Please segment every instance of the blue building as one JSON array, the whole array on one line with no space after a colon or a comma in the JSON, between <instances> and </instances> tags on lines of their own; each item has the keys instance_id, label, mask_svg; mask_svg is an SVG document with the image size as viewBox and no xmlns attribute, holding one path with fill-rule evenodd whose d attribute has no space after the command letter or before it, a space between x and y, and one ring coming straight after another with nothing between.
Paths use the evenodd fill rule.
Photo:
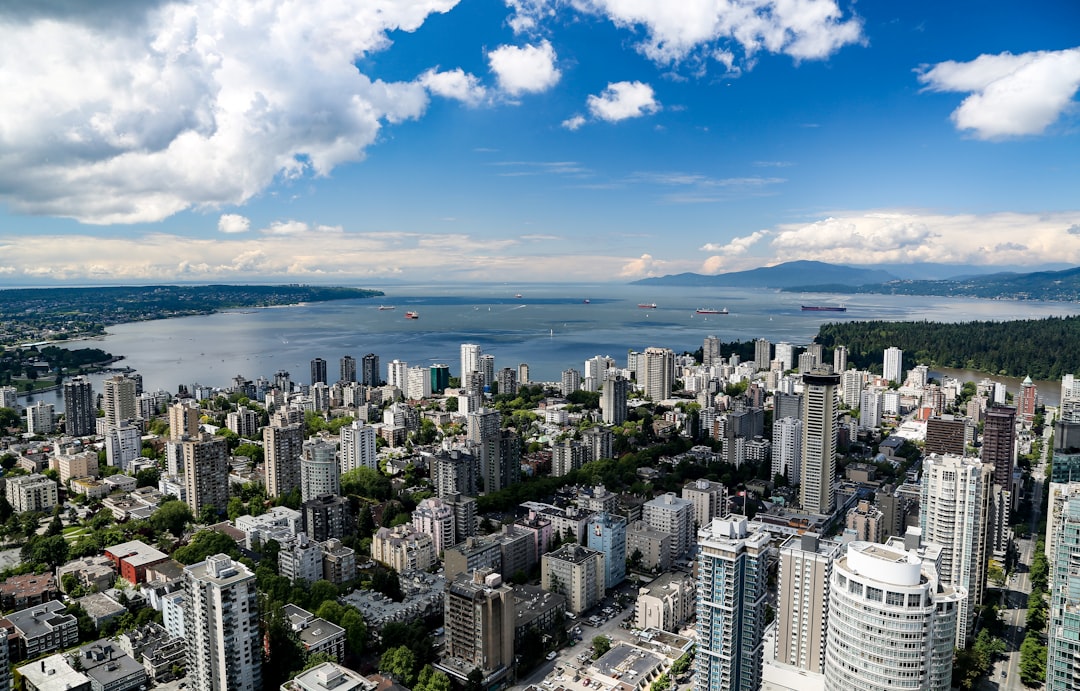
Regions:
<instances>
[{"instance_id":1,"label":"blue building","mask_svg":"<svg viewBox=\"0 0 1080 691\"><path fill-rule=\"evenodd\" d=\"M603 552L605 561L605 584L608 589L616 587L625 580L626 550L626 538L627 522L624 517L602 511L595 514L589 521L587 528L587 547Z\"/></svg>"}]
</instances>

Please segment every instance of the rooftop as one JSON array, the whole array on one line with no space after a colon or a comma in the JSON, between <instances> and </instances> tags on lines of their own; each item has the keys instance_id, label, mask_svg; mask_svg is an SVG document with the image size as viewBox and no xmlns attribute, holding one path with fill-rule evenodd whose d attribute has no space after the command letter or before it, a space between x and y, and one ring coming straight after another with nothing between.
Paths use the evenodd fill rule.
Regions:
<instances>
[{"instance_id":1,"label":"rooftop","mask_svg":"<svg viewBox=\"0 0 1080 691\"><path fill-rule=\"evenodd\" d=\"M146 566L167 559L168 555L141 541L135 540L107 547L106 553L117 559L122 559L133 566Z\"/></svg>"}]
</instances>

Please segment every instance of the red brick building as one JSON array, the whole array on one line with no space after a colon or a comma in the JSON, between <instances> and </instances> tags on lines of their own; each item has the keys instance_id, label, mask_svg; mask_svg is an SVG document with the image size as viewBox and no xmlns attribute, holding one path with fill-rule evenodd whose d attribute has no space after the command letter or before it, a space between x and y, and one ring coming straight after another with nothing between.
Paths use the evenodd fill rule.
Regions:
<instances>
[{"instance_id":1,"label":"red brick building","mask_svg":"<svg viewBox=\"0 0 1080 691\"><path fill-rule=\"evenodd\" d=\"M166 554L140 541L136 540L115 545L106 549L105 554L115 565L121 577L133 584L138 584L144 582L147 568L165 561L169 558Z\"/></svg>"}]
</instances>

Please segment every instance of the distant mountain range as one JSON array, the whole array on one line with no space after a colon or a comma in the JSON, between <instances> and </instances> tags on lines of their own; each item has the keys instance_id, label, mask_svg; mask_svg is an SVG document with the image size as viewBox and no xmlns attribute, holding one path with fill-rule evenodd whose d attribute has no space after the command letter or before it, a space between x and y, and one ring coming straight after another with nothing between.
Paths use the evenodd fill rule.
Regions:
<instances>
[{"instance_id":1,"label":"distant mountain range","mask_svg":"<svg viewBox=\"0 0 1080 691\"><path fill-rule=\"evenodd\" d=\"M856 285L838 282L805 284L800 286L781 286L783 290L793 292L816 292L888 294L969 297L992 299L1018 299L1071 302L1080 300L1080 266L1059 271L1041 271L1026 273L1007 272L945 280L894 280L873 284Z\"/></svg>"},{"instance_id":2,"label":"distant mountain range","mask_svg":"<svg viewBox=\"0 0 1080 691\"><path fill-rule=\"evenodd\" d=\"M634 285L721 287L748 287L791 288L811 284L831 284L842 285L848 288L870 284L878 284L899 280L897 276L881 269L857 268L814 261L792 261L769 267L763 267L750 270L713 275L687 273L650 278L635 281Z\"/></svg>"}]
</instances>

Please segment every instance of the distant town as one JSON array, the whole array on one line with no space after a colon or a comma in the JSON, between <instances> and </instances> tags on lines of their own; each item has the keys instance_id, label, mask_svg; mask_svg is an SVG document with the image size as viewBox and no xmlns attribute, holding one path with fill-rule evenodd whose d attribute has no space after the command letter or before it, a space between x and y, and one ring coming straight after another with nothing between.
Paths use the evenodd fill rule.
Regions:
<instances>
[{"instance_id":1,"label":"distant town","mask_svg":"<svg viewBox=\"0 0 1080 691\"><path fill-rule=\"evenodd\" d=\"M525 688L534 691L780 690L1074 688L1080 583L1080 380L1062 375L1060 406L1045 407L1030 376L1015 392L990 376L978 383L931 377L930 367L893 345L857 362L836 339L800 345L758 339L735 350L712 335L692 354L656 346L570 365L556 382L533 382L527 362L501 366L477 344L460 344L460 362L418 366L370 353L214 384L181 383L175 391L143 390L141 372L116 371L98 389L78 371L112 365L116 358L99 350L33 350L38 366L7 350L8 379L0 383L0 603L8 644L0 647L0 689L373 691ZM63 389L63 406L21 397L38 378ZM5 339L42 338L46 323L15 329L6 321Z\"/></svg>"}]
</instances>

